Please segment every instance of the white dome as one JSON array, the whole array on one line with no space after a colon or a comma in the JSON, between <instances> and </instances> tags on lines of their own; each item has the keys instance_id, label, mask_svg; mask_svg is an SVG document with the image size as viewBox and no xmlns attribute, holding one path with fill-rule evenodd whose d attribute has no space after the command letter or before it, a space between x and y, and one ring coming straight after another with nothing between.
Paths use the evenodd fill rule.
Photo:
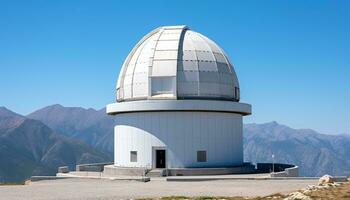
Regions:
<instances>
[{"instance_id":1,"label":"white dome","mask_svg":"<svg viewBox=\"0 0 350 200\"><path fill-rule=\"evenodd\" d=\"M147 99L210 99L239 101L239 85L237 77L231 63L222 49L211 40L199 33L190 30L185 26L164 26L156 29L143 37L130 53L124 63L119 76L117 84L117 101L129 101Z\"/></svg>"}]
</instances>

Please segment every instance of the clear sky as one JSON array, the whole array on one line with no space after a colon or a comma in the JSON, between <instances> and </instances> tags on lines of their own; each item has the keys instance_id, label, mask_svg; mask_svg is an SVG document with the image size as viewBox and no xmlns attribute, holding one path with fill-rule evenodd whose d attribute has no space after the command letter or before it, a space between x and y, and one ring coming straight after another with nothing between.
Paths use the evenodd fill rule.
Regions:
<instances>
[{"instance_id":1,"label":"clear sky","mask_svg":"<svg viewBox=\"0 0 350 200\"><path fill-rule=\"evenodd\" d=\"M310 128L328 134L350 133L350 1L211 1L106 1L74 1L32 1L0 0L0 105L22 114L26 114L45 106L58 103L67 106L91 107L99 109L114 101L115 83L121 66L128 53L141 37L159 26L185 24L215 41L226 51L234 65L241 85L242 102L252 103L253 115L246 118L245 122L264 122L275 121L297 128Z\"/></svg>"}]
</instances>

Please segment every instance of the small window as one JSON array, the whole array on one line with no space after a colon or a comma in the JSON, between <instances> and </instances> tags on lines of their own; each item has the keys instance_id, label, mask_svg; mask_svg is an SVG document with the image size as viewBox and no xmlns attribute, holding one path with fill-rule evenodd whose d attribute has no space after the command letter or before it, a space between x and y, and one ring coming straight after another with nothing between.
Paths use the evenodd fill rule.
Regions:
<instances>
[{"instance_id":1,"label":"small window","mask_svg":"<svg viewBox=\"0 0 350 200\"><path fill-rule=\"evenodd\" d=\"M130 151L130 162L137 162L137 151Z\"/></svg>"},{"instance_id":2,"label":"small window","mask_svg":"<svg viewBox=\"0 0 350 200\"><path fill-rule=\"evenodd\" d=\"M207 162L206 153L206 151L197 151L197 162Z\"/></svg>"},{"instance_id":3,"label":"small window","mask_svg":"<svg viewBox=\"0 0 350 200\"><path fill-rule=\"evenodd\" d=\"M117 88L116 93L116 101L120 100L121 98L122 100L121 95L120 88Z\"/></svg>"},{"instance_id":4,"label":"small window","mask_svg":"<svg viewBox=\"0 0 350 200\"><path fill-rule=\"evenodd\" d=\"M235 100L239 101L240 99L240 89L237 87L235 87L235 98L234 96Z\"/></svg>"},{"instance_id":5,"label":"small window","mask_svg":"<svg viewBox=\"0 0 350 200\"><path fill-rule=\"evenodd\" d=\"M176 81L174 77L152 77L151 82L152 92L152 96L161 95L169 95L173 96L176 88Z\"/></svg>"}]
</instances>

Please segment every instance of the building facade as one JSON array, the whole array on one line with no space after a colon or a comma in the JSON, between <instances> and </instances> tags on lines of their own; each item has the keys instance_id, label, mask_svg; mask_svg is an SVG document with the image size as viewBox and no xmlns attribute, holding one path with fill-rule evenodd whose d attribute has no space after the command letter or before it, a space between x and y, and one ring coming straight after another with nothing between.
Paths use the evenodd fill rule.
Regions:
<instances>
[{"instance_id":1,"label":"building facade","mask_svg":"<svg viewBox=\"0 0 350 200\"><path fill-rule=\"evenodd\" d=\"M111 104L107 105L107 113L116 117L115 136L115 166L126 167L171 168L202 168L239 166L243 164L242 116L251 114L251 106L240 102L240 93L238 80L233 67L227 56L221 48L211 40L199 33L192 31L186 26L164 26L156 29L143 37L126 58L118 78L116 92L116 102Z\"/></svg>"}]
</instances>

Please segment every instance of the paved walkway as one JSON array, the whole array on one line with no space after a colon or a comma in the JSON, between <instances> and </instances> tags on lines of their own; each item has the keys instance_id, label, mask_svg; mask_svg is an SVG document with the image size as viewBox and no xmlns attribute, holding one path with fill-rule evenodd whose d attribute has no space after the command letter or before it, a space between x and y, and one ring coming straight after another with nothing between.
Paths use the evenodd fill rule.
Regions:
<instances>
[{"instance_id":1,"label":"paved walkway","mask_svg":"<svg viewBox=\"0 0 350 200\"><path fill-rule=\"evenodd\" d=\"M0 186L0 199L13 200L19 199L36 200L83 199L119 199L142 198L168 196L247 196L251 197L258 196L264 196L275 193L286 193L295 190L304 188L308 185L317 183L317 180L225 180L211 181L189 182L168 182L164 179L158 178L146 183L133 181L116 181L97 179L72 179L50 180L34 182L29 185L19 186Z\"/></svg>"}]
</instances>

